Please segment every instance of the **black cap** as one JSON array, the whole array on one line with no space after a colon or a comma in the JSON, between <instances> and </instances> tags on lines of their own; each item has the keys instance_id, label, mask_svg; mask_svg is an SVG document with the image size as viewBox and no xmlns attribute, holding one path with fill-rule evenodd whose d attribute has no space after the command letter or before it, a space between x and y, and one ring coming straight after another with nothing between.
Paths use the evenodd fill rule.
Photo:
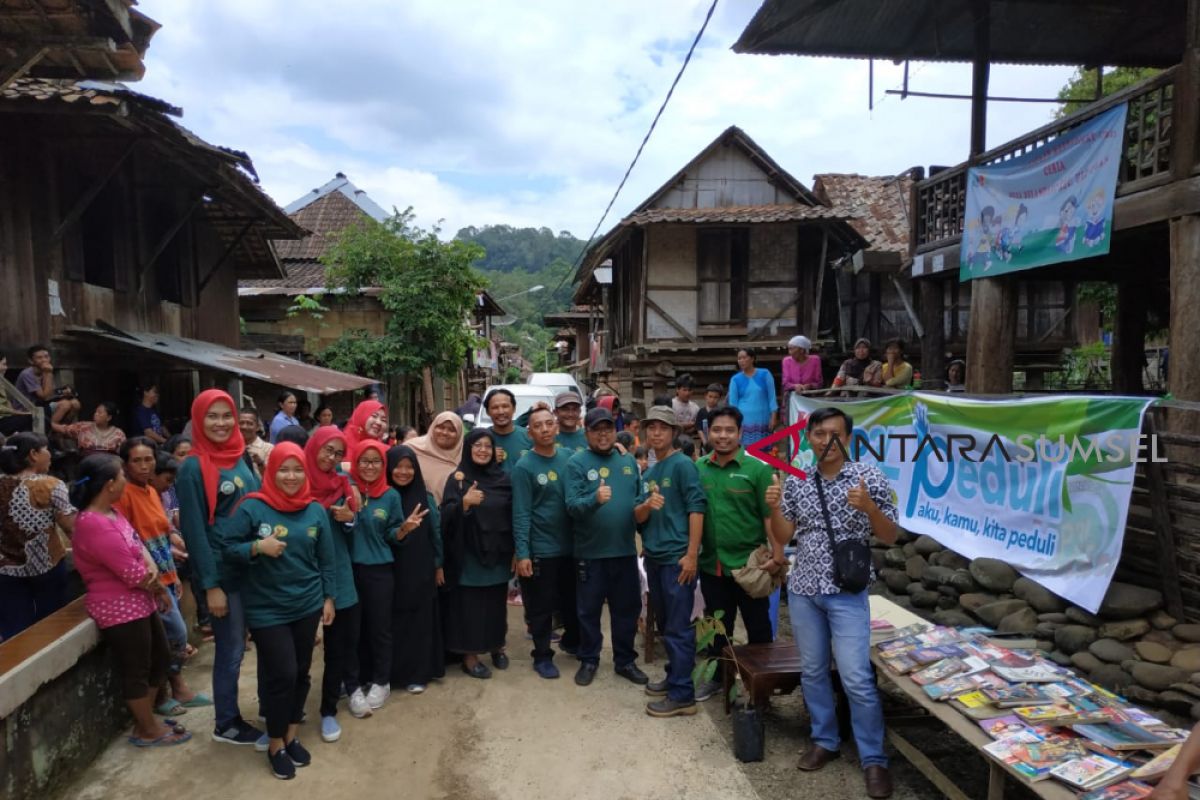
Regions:
<instances>
[{"instance_id":1,"label":"black cap","mask_svg":"<svg viewBox=\"0 0 1200 800\"><path fill-rule=\"evenodd\" d=\"M585 419L585 428L590 429L602 423L614 424L614 420L609 410L605 408L596 407L588 412Z\"/></svg>"}]
</instances>

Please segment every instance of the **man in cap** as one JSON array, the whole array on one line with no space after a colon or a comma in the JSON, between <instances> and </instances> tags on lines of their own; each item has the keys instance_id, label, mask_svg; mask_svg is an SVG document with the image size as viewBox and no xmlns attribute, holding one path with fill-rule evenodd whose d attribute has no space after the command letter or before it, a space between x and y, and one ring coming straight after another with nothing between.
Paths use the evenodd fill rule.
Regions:
<instances>
[{"instance_id":1,"label":"man in cap","mask_svg":"<svg viewBox=\"0 0 1200 800\"><path fill-rule=\"evenodd\" d=\"M617 674L638 685L646 685L649 679L637 666L634 642L641 605L641 592L636 550L634 509L640 490L639 472L634 457L615 448L616 431L613 417L607 409L597 408L588 412L585 423L588 448L572 456L567 467L567 508L574 521L574 555L576 562L576 594L580 633L579 657L581 664L574 680L580 686L591 684L598 666L603 637L600 622L603 605L607 600L609 607L615 670Z\"/></svg>"},{"instance_id":2,"label":"man in cap","mask_svg":"<svg viewBox=\"0 0 1200 800\"><path fill-rule=\"evenodd\" d=\"M571 456L588 448L588 441L581 426L582 399L575 393L568 391L557 395L555 399L555 413L558 423L558 433L555 441Z\"/></svg>"},{"instance_id":3,"label":"man in cap","mask_svg":"<svg viewBox=\"0 0 1200 800\"><path fill-rule=\"evenodd\" d=\"M773 513L780 506L781 486L778 478L766 463L746 453L741 444L742 413L734 406L714 410L708 418L709 438L713 452L699 461L697 466L707 501L702 548L699 561L701 586L708 616L718 609L723 610L722 621L727 631L733 630L740 609L749 644L771 643L773 636L769 608L769 595L752 598L734 579L734 571L745 567L752 552L765 545L771 549L772 559L765 568L768 573L777 576L786 563L783 545L793 534L793 526ZM696 688L696 700L702 701L722 690L721 681L709 681ZM727 643L726 636L718 636L710 648L710 656L719 657ZM777 524L779 528L769 539L764 522Z\"/></svg>"},{"instance_id":4,"label":"man in cap","mask_svg":"<svg viewBox=\"0 0 1200 800\"><path fill-rule=\"evenodd\" d=\"M695 638L691 623L698 559L703 532L706 501L695 464L674 447L678 426L674 411L667 405L657 405L651 408L645 419L646 438L657 459L643 476L642 492L633 512L642 535L644 561L651 597L668 655L666 678L647 684L646 693L659 699L647 704L647 714L658 717L696 714L697 709L691 674L695 663Z\"/></svg>"},{"instance_id":5,"label":"man in cap","mask_svg":"<svg viewBox=\"0 0 1200 800\"><path fill-rule=\"evenodd\" d=\"M784 393L794 392L799 393L804 391L823 388L823 378L819 356L809 354L812 348L811 341L803 335L798 335L791 338L788 343L788 356L782 361L782 385Z\"/></svg>"},{"instance_id":6,"label":"man in cap","mask_svg":"<svg viewBox=\"0 0 1200 800\"><path fill-rule=\"evenodd\" d=\"M520 579L527 623L534 642L533 667L542 678L559 678L559 670L553 663L554 651L550 648L555 611L562 613L565 631L559 646L564 652L575 653L580 642L576 608L572 529L566 506L565 491L569 451L556 445L557 422L553 413L545 407L537 407L530 413L528 430L534 445L510 470L513 498L513 528L517 574Z\"/></svg>"}]
</instances>

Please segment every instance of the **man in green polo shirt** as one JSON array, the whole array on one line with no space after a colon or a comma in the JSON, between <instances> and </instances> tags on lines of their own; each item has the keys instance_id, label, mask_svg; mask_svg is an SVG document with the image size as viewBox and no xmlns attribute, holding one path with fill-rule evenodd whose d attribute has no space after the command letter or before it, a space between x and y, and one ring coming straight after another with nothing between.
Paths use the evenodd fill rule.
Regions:
<instances>
[{"instance_id":1,"label":"man in green polo shirt","mask_svg":"<svg viewBox=\"0 0 1200 800\"><path fill-rule=\"evenodd\" d=\"M777 506L780 488L773 470L762 461L749 455L741 446L742 413L735 407L723 407L710 412L708 419L708 440L713 452L699 460L697 466L707 502L701 553L699 559L701 587L708 616L719 609L724 612L722 620L727 630L732 631L740 609L749 644L770 643L773 639L769 613L769 597L751 598L734 579L733 572L745 566L751 553L764 544L770 547L774 557L767 570L776 574L786 562L781 544L767 534L767 526L774 513L771 501ZM697 687L696 700L703 700L721 691L721 682L713 681ZM727 643L724 637L719 637L711 646L710 654L718 656Z\"/></svg>"}]
</instances>

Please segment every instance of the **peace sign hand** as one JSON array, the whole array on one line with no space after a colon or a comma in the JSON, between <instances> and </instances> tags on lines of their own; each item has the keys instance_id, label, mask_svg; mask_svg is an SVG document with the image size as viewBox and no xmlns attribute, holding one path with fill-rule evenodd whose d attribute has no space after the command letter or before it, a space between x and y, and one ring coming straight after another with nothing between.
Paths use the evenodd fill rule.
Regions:
<instances>
[{"instance_id":1,"label":"peace sign hand","mask_svg":"<svg viewBox=\"0 0 1200 800\"><path fill-rule=\"evenodd\" d=\"M422 504L418 503L411 514L407 518L397 531L397 540L403 540L410 533L418 529L429 512Z\"/></svg>"}]
</instances>

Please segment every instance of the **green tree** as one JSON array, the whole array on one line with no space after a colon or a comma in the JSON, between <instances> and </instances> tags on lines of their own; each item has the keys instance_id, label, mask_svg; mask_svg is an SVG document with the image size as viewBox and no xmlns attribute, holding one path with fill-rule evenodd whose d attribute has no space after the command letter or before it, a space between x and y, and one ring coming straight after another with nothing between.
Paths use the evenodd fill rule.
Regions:
<instances>
[{"instance_id":1,"label":"green tree","mask_svg":"<svg viewBox=\"0 0 1200 800\"><path fill-rule=\"evenodd\" d=\"M1077 69L1075 73L1059 91L1057 97L1063 103L1055 112L1055 118L1061 118L1095 101L1096 93L1096 69ZM1107 96L1156 75L1161 70L1150 68L1118 67L1103 72L1102 81L1101 96Z\"/></svg>"},{"instance_id":2,"label":"green tree","mask_svg":"<svg viewBox=\"0 0 1200 800\"><path fill-rule=\"evenodd\" d=\"M413 225L411 208L380 222L371 221L344 229L322 258L329 287L355 295L368 286L380 288L379 301L389 315L383 337L372 336L363 331L348 331L322 355L322 361L333 368L348 368L352 363L360 374L419 376L425 366L441 377L451 377L462 365L467 352L477 341L465 323L486 281L470 265L485 254L480 246L462 241L442 242L437 229L423 230Z\"/></svg>"}]
</instances>

